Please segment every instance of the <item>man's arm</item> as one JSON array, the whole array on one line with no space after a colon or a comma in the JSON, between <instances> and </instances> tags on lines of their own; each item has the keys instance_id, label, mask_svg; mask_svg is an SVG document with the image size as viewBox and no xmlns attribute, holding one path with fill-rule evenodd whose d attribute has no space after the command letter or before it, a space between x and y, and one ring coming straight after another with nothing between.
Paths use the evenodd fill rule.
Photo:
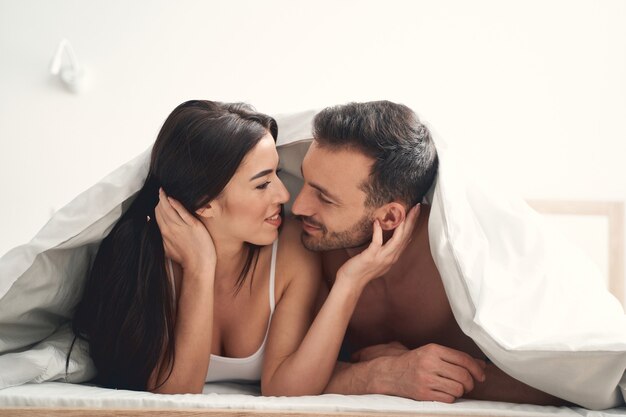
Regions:
<instances>
[{"instance_id":1,"label":"man's arm","mask_svg":"<svg viewBox=\"0 0 626 417\"><path fill-rule=\"evenodd\" d=\"M431 344L393 356L380 356L364 362L350 363L338 362L330 381L325 390L326 393L352 394L386 394L420 400L437 401L450 403L474 389L474 381L483 381L485 377L483 370L484 364L464 353L438 345Z\"/></svg>"},{"instance_id":2,"label":"man's arm","mask_svg":"<svg viewBox=\"0 0 626 417\"><path fill-rule=\"evenodd\" d=\"M485 368L486 378L486 382L477 382L474 387L473 391L464 396L468 398L493 401L500 401L504 402L562 406L571 404L564 400L541 391L525 384L513 378L498 368L493 364L489 363Z\"/></svg>"},{"instance_id":3,"label":"man's arm","mask_svg":"<svg viewBox=\"0 0 626 417\"><path fill-rule=\"evenodd\" d=\"M361 362L351 364L339 362L336 367L332 378L325 391L327 393L354 394L383 394L399 396L420 400L452 402L459 397L484 400L543 405L570 405L568 402L531 387L513 378L492 364L483 365L481 360L477 362L484 368L485 381L475 378L463 384L462 392L458 387L443 393L435 386L437 378L432 375L428 378L427 362L432 362L442 351L440 346L432 345L420 356L427 359L411 361L409 356L401 357L408 353L417 358L419 349L410 351L398 342L368 347L355 353L352 358ZM425 369L406 369L412 361L414 366L420 366ZM457 361L463 361L463 352L453 351L459 353Z\"/></svg>"}]
</instances>

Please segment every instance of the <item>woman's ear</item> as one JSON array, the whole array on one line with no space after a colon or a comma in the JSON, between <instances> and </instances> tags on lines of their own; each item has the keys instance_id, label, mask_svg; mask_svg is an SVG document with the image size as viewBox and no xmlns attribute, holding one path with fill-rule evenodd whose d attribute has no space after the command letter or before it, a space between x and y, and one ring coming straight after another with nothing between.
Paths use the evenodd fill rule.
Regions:
<instances>
[{"instance_id":1,"label":"woman's ear","mask_svg":"<svg viewBox=\"0 0 626 417\"><path fill-rule=\"evenodd\" d=\"M212 202L211 202L200 208L195 211L196 215L202 218L206 219L213 218L215 215L215 211L216 211L212 204Z\"/></svg>"},{"instance_id":2,"label":"woman's ear","mask_svg":"<svg viewBox=\"0 0 626 417\"><path fill-rule=\"evenodd\" d=\"M375 218L377 218L383 230L392 230L396 228L406 217L406 211L404 205L397 202L392 202L387 204L386 204L376 210L375 214Z\"/></svg>"}]
</instances>

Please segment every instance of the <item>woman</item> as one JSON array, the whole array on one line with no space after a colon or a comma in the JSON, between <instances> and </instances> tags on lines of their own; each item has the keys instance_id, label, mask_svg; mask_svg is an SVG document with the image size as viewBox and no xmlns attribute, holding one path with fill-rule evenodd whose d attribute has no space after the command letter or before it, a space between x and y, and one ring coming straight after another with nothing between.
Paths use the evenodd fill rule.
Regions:
<instances>
[{"instance_id":1,"label":"woman","mask_svg":"<svg viewBox=\"0 0 626 417\"><path fill-rule=\"evenodd\" d=\"M312 324L314 304L321 273L318 257L301 246L299 225L287 220L280 231L282 205L290 196L277 176L279 160L275 145L278 130L274 120L243 105L190 100L177 107L166 120L154 145L147 180L134 201L100 246L74 319L74 334L87 340L98 374L95 382L110 387L169 393L201 393L205 382L223 380L260 380L263 395L305 395L322 393L330 378L346 327L364 284L388 270L394 254L405 246L415 220L415 209L383 248L381 227L376 224L372 246L342 266L333 289Z\"/></svg>"}]
</instances>

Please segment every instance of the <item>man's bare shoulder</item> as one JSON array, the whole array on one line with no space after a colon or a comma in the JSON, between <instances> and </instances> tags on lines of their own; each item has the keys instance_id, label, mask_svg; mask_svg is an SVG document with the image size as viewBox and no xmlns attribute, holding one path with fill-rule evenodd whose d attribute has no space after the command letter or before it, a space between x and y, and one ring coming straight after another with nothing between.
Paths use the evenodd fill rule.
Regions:
<instances>
[{"instance_id":1,"label":"man's bare shoulder","mask_svg":"<svg viewBox=\"0 0 626 417\"><path fill-rule=\"evenodd\" d=\"M301 238L302 229L300 224L297 220L290 216L286 216L279 235L277 264L278 268L285 273L285 275L290 277L307 275L308 276L314 276L318 278L321 274L321 263L320 254L309 250L303 244Z\"/></svg>"}]
</instances>

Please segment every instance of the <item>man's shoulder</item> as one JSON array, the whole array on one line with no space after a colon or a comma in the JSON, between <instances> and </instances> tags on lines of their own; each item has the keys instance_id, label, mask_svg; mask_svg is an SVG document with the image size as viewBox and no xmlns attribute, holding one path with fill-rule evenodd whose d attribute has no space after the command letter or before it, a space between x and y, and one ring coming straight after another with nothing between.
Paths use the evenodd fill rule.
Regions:
<instances>
[{"instance_id":1,"label":"man's shoulder","mask_svg":"<svg viewBox=\"0 0 626 417\"><path fill-rule=\"evenodd\" d=\"M310 251L305 248L301 240L302 229L298 221L291 217L286 217L280 232L278 247L278 262L280 262L284 270L295 271L304 268L313 268L321 263L320 258L320 254Z\"/></svg>"}]
</instances>

